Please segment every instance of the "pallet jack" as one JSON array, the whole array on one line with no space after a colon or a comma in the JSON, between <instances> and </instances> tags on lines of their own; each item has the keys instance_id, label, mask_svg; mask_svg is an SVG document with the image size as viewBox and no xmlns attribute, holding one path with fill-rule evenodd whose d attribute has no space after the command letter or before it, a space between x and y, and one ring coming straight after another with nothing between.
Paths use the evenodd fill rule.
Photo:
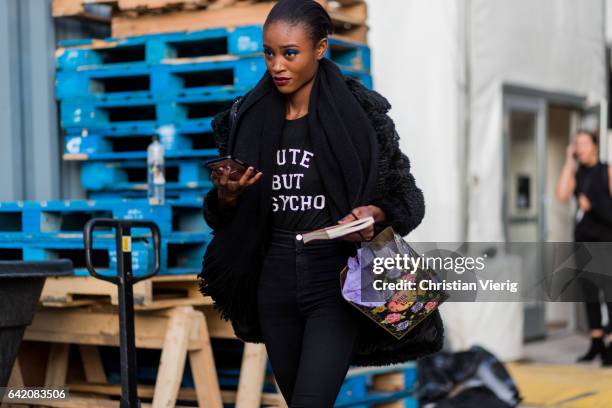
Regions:
<instances>
[{"instance_id":1,"label":"pallet jack","mask_svg":"<svg viewBox=\"0 0 612 408\"><path fill-rule=\"evenodd\" d=\"M136 375L137 369L134 322L133 285L138 282L152 277L159 273L160 265L160 230L156 223L143 220L121 220L101 218L88 220L84 228L84 237L86 264L88 271L93 277L110 282L118 286L120 338L121 393L120 408L141 408L137 393L137 380ZM94 230L99 227L115 229L115 239L117 258L117 274L113 276L104 275L97 272L92 262L93 236ZM135 277L132 273L132 239L131 228L145 228L151 231L153 240L154 256L154 266L153 271L143 276Z\"/></svg>"}]
</instances>

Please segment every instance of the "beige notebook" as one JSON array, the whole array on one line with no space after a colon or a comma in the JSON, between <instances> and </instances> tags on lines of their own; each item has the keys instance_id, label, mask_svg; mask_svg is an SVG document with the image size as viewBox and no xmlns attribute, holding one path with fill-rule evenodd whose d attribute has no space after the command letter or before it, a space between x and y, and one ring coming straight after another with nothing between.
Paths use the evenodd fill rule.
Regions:
<instances>
[{"instance_id":1,"label":"beige notebook","mask_svg":"<svg viewBox=\"0 0 612 408\"><path fill-rule=\"evenodd\" d=\"M316 230L303 234L302 235L304 244L314 240L326 240L333 239L347 235L351 233L359 231L366 228L374 223L374 218L370 216L363 218L350 222L336 225Z\"/></svg>"}]
</instances>

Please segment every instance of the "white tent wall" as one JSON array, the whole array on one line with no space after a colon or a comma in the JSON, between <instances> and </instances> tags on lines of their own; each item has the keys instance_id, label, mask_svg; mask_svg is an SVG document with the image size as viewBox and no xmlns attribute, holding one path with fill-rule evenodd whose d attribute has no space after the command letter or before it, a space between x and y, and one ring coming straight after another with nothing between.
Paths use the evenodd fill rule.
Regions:
<instances>
[{"instance_id":1,"label":"white tent wall","mask_svg":"<svg viewBox=\"0 0 612 408\"><path fill-rule=\"evenodd\" d=\"M560 92L586 97L595 102L606 96L604 20L604 0L583 0L578 2L571 0L463 0L469 2L470 52L470 124L469 179L470 192L468 239L475 241L503 241L502 217L502 88L504 84L518 85L543 91Z\"/></svg>"},{"instance_id":2,"label":"white tent wall","mask_svg":"<svg viewBox=\"0 0 612 408\"><path fill-rule=\"evenodd\" d=\"M394 120L400 137L400 147L410 158L417 185L425 194L426 215L420 226L407 237L411 240L428 241L458 241L463 239L463 213L461 195L465 190L461 173L463 121L463 93L464 75L462 43L463 37L460 18L462 3L454 0L429 1L417 0L369 0L369 40L372 50L374 87L392 103L391 116Z\"/></svg>"},{"instance_id":3,"label":"white tent wall","mask_svg":"<svg viewBox=\"0 0 612 408\"><path fill-rule=\"evenodd\" d=\"M604 24L604 0L587 0L578 2L570 0L540 0L536 2L529 0L466 0L469 8L469 48L470 96L469 167L468 174L469 188L468 241L504 241L502 205L503 177L503 138L503 85L510 84L541 91L564 93L597 101L606 97L606 78ZM444 316L449 328L450 338L453 348L464 348L475 343L481 344L493 351L501 360L512 360L522 357L522 332L524 316L522 304L487 303L478 305L457 304L446 308ZM555 303L546 306L563 306Z\"/></svg>"},{"instance_id":4,"label":"white tent wall","mask_svg":"<svg viewBox=\"0 0 612 408\"><path fill-rule=\"evenodd\" d=\"M503 241L502 199L503 181L502 163L503 85L510 84L544 91L567 93L597 101L606 96L606 80L604 24L604 0L443 0L432 2L417 0L369 0L369 39L373 52L373 72L375 88L390 100L393 106L391 113L401 137L401 148L410 157L417 182L425 193L426 215L422 225L408 236L409 240L432 241ZM523 308L521 304L483 303L477 304L447 303L441 308L447 332L447 338L452 349L463 349L473 344L482 344L503 360L522 358ZM496 266L521 268L519 260L508 257Z\"/></svg>"},{"instance_id":5,"label":"white tent wall","mask_svg":"<svg viewBox=\"0 0 612 408\"><path fill-rule=\"evenodd\" d=\"M502 216L502 88L504 84L518 85L543 91L560 92L581 96L597 101L606 96L606 78L604 24L606 0L540 0L536 2L529 0L444 0L433 2L414 0L368 0L370 33L375 89L387 97L393 106L391 113L401 138L400 145L410 158L417 183L424 190L427 210L424 222L411 234L410 240L460 240L465 238L462 232L464 182L461 171L464 160L464 101L469 100L469 142L467 183L469 187L469 198L467 239L474 241L503 241ZM466 73L463 38L468 32L467 48L469 52L469 99L464 95ZM464 27L464 8L467 8L467 27Z\"/></svg>"},{"instance_id":6,"label":"white tent wall","mask_svg":"<svg viewBox=\"0 0 612 408\"><path fill-rule=\"evenodd\" d=\"M606 19L605 24L606 42L608 45L612 45L612 0L605 0L605 4L606 10L605 15Z\"/></svg>"},{"instance_id":7,"label":"white tent wall","mask_svg":"<svg viewBox=\"0 0 612 408\"><path fill-rule=\"evenodd\" d=\"M586 98L594 102L606 97L606 77L604 23L604 0L586 0L578 2L570 0L465 0L468 8L469 54L469 156L468 183L469 187L468 234L467 239L473 241L504 241L502 204L503 196L503 85L515 85L540 91L563 93ZM512 360L522 357L523 309L522 304L489 303L477 305L454 305L443 310L453 348L464 348L475 343L481 344L493 351L501 360ZM549 318L555 315L551 309L559 308L561 314L568 314L567 304L546 304ZM511 265L511 258L507 257L504 264Z\"/></svg>"}]
</instances>

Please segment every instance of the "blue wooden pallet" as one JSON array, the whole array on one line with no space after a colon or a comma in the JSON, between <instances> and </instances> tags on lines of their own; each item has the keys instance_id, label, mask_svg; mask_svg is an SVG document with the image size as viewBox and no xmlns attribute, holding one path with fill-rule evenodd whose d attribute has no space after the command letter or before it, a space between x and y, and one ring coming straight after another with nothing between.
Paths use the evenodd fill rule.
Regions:
<instances>
[{"instance_id":1,"label":"blue wooden pallet","mask_svg":"<svg viewBox=\"0 0 612 408\"><path fill-rule=\"evenodd\" d=\"M141 99L161 100L183 96L208 94L227 95L235 95L236 90L245 92L256 84L266 71L265 59L259 57L239 58L233 57L211 61L183 64L168 64L149 67L140 66L124 68L102 69L82 71L58 71L56 77L56 98L61 101L88 100L92 99L102 101ZM346 67L340 67L345 75L355 77L371 88L371 78L368 72Z\"/></svg>"},{"instance_id":2,"label":"blue wooden pallet","mask_svg":"<svg viewBox=\"0 0 612 408\"><path fill-rule=\"evenodd\" d=\"M119 100L154 98L158 100L181 96L207 94L233 94L238 90L244 92L254 86L266 71L265 63L261 57L248 57L244 58L230 57L226 58L196 63L156 65L151 67L140 66L123 68L100 69L81 71L58 71L56 77L56 98L63 101L76 99Z\"/></svg>"},{"instance_id":3,"label":"blue wooden pallet","mask_svg":"<svg viewBox=\"0 0 612 408\"><path fill-rule=\"evenodd\" d=\"M349 370L336 400L334 407L341 408L339 407L369 408L379 404L395 402L402 402L404 408L418 408L418 401L412 396L412 392L416 379L416 366L413 362L391 366L371 367ZM372 390L372 383L375 375L394 373L395 372L401 372L404 376L404 380L401 389L393 391L378 391Z\"/></svg>"},{"instance_id":4,"label":"blue wooden pallet","mask_svg":"<svg viewBox=\"0 0 612 408\"><path fill-rule=\"evenodd\" d=\"M82 236L82 232L86 222L93 218L107 218L140 220L144 219L151 220L157 223L163 236L167 236L173 233L195 233L210 232L210 229L203 219L202 214L202 200L194 198L181 200L169 200L165 205L150 205L146 199L134 200L121 199L91 200L51 201L0 202L0 220L6 221L0 224L0 241L18 240L25 241L57 239L68 237ZM148 233L148 230L134 229L132 234Z\"/></svg>"},{"instance_id":5,"label":"blue wooden pallet","mask_svg":"<svg viewBox=\"0 0 612 408\"><path fill-rule=\"evenodd\" d=\"M371 54L370 47L367 45L349 41L334 38L330 38L328 50L325 56L335 62L340 67L344 69L357 71L365 73L369 73L371 70Z\"/></svg>"},{"instance_id":6,"label":"blue wooden pallet","mask_svg":"<svg viewBox=\"0 0 612 408\"><path fill-rule=\"evenodd\" d=\"M20 237L24 230L23 213L24 215L25 204L22 200L17 202L0 202L0 233L8 238L6 239L12 239Z\"/></svg>"},{"instance_id":7,"label":"blue wooden pallet","mask_svg":"<svg viewBox=\"0 0 612 408\"><path fill-rule=\"evenodd\" d=\"M81 183L84 189L91 191L112 190L147 190L147 170L146 161L129 160L127 161L87 161L82 164L81 173ZM166 183L165 190L212 188L212 183L209 178L209 170L202 160L188 160L167 160L165 164Z\"/></svg>"},{"instance_id":8,"label":"blue wooden pallet","mask_svg":"<svg viewBox=\"0 0 612 408\"><path fill-rule=\"evenodd\" d=\"M160 125L151 122L143 124L130 126L120 126L118 127L113 125L93 127L89 126L85 127L81 126L61 126L66 135L80 135L85 137L91 134L97 134L109 137L128 137L136 135L139 136L150 136L156 133ZM210 128L210 123L208 127Z\"/></svg>"},{"instance_id":9,"label":"blue wooden pallet","mask_svg":"<svg viewBox=\"0 0 612 408\"><path fill-rule=\"evenodd\" d=\"M165 248L162 251L162 266L166 268L159 272L168 275L173 275L196 274L201 272L202 266L202 261L207 245L212 240L212 235L209 233L196 234L192 233L174 233L166 242Z\"/></svg>"},{"instance_id":10,"label":"blue wooden pallet","mask_svg":"<svg viewBox=\"0 0 612 408\"><path fill-rule=\"evenodd\" d=\"M222 93L231 90L239 90L244 92L256 85L266 71L265 61L261 57L253 58L230 59L186 64L166 64L153 68L152 87L153 93L161 99L182 96L218 93Z\"/></svg>"},{"instance_id":11,"label":"blue wooden pallet","mask_svg":"<svg viewBox=\"0 0 612 408\"><path fill-rule=\"evenodd\" d=\"M129 160L141 160L147 158L147 153L145 149L144 151L115 152L83 154L64 154L63 159L69 161L106 161ZM164 156L166 160L173 159L178 159L182 158L187 159L210 159L218 156L218 149L183 150L173 150L166 152Z\"/></svg>"},{"instance_id":12,"label":"blue wooden pallet","mask_svg":"<svg viewBox=\"0 0 612 408\"><path fill-rule=\"evenodd\" d=\"M110 69L96 69L84 71L57 71L55 83L55 96L59 100L88 97L111 100L116 99L139 99L152 98L152 71L150 67L141 65L132 65Z\"/></svg>"},{"instance_id":13,"label":"blue wooden pallet","mask_svg":"<svg viewBox=\"0 0 612 408\"><path fill-rule=\"evenodd\" d=\"M223 56L245 56L260 55L263 51L261 24L234 28L223 28L161 34L152 34L133 37L80 40L76 41L65 41L60 43L61 48L56 52L56 63L58 70L80 70L153 65L167 63L184 63L204 61ZM330 37L327 56L342 67L367 72L371 70L371 59L370 50L367 45Z\"/></svg>"},{"instance_id":14,"label":"blue wooden pallet","mask_svg":"<svg viewBox=\"0 0 612 408\"><path fill-rule=\"evenodd\" d=\"M144 190L124 189L126 190L118 189L112 190L90 191L88 193L88 198L93 200L108 199L141 199L146 198L148 192ZM210 189L212 187L182 189L178 188L174 189L166 189L166 195L165 193L166 200L181 200L202 199Z\"/></svg>"},{"instance_id":15,"label":"blue wooden pallet","mask_svg":"<svg viewBox=\"0 0 612 408\"><path fill-rule=\"evenodd\" d=\"M190 155L189 151L198 151L207 155L211 154L206 150L216 149L210 122L203 124L195 125L188 128L171 125L161 126L155 129L140 129L131 133L118 133L101 129L91 129L71 128L65 129L64 144L64 160L100 159L102 154L110 153L145 152L151 141L151 134L159 135L160 142L164 147L166 157L184 157ZM107 156L108 160L113 157Z\"/></svg>"},{"instance_id":16,"label":"blue wooden pallet","mask_svg":"<svg viewBox=\"0 0 612 408\"><path fill-rule=\"evenodd\" d=\"M39 261L62 258L69 259L74 263L74 276L89 276L85 263L85 251L82 237L75 236L55 239L34 239L22 242L16 240L6 241L0 241L0 260ZM161 262L160 275L174 275L195 274L201 271L202 259L207 245L211 238L210 233L177 233L161 240ZM116 275L117 257L115 240L111 238L110 233L106 239L99 235L94 238L93 263L97 270L103 275ZM132 244L132 260L133 272L135 276L141 276L151 271L153 266L153 256L152 239L134 238Z\"/></svg>"},{"instance_id":17,"label":"blue wooden pallet","mask_svg":"<svg viewBox=\"0 0 612 408\"><path fill-rule=\"evenodd\" d=\"M120 68L101 70L75 71L58 71L56 78L56 98L72 105L79 104L86 105L91 102L122 101L137 100L144 104L159 101L172 100L178 97L188 96L213 95L218 98L231 98L250 89L259 81L266 71L264 58L242 58L175 65L169 64L150 67ZM356 78L371 88L372 82L370 73L348 68L340 68L344 75Z\"/></svg>"},{"instance_id":18,"label":"blue wooden pallet","mask_svg":"<svg viewBox=\"0 0 612 408\"><path fill-rule=\"evenodd\" d=\"M197 94L171 97L164 99L138 98L119 100L71 99L60 102L60 118L62 128L101 129L110 129L118 133L129 133L144 129L154 129L160 126L173 124L177 126L209 126L212 119L219 112L229 107L233 99L243 94L243 90L230 87L226 87L221 91L219 90L211 93L201 92ZM372 88L372 80L371 75L345 69L344 74L356 78L368 87Z\"/></svg>"},{"instance_id":19,"label":"blue wooden pallet","mask_svg":"<svg viewBox=\"0 0 612 408\"><path fill-rule=\"evenodd\" d=\"M241 56L252 55L260 52L262 48L261 26L243 26L235 28L219 28L188 32L157 34L120 38L112 37L101 40L94 39L74 41L65 41L60 43L61 48L56 52L56 65L59 70L78 70L152 65L167 62L187 61L224 55L236 55Z\"/></svg>"},{"instance_id":20,"label":"blue wooden pallet","mask_svg":"<svg viewBox=\"0 0 612 408\"><path fill-rule=\"evenodd\" d=\"M74 276L85 276L89 275L85 265L85 252L82 238L67 239L42 241L34 240L22 242L16 240L0 242L0 259L7 260L32 261L42 261L61 258L73 260ZM92 256L94 266L103 274L112 274L116 267L117 254L115 248L115 241L110 238L104 239L95 239ZM132 249L134 274L141 273L152 264L144 243L138 242L133 242Z\"/></svg>"},{"instance_id":21,"label":"blue wooden pallet","mask_svg":"<svg viewBox=\"0 0 612 408\"><path fill-rule=\"evenodd\" d=\"M240 96L242 92L235 90L228 90L228 92L178 97L171 100L155 101L148 99L134 99L117 101L75 100L70 100L60 103L60 112L61 124L62 128L77 127L91 129L113 129L118 132L128 133L141 129L154 129L160 126L173 124L177 126L210 126L211 119L219 112L229 107L235 97Z\"/></svg>"},{"instance_id":22,"label":"blue wooden pallet","mask_svg":"<svg viewBox=\"0 0 612 408\"><path fill-rule=\"evenodd\" d=\"M117 129L133 129L146 126L154 128L157 124L157 114L156 103L147 98L121 101L82 101L78 100L62 102L60 105L60 118L62 127L76 126L89 128L99 126L113 127Z\"/></svg>"}]
</instances>

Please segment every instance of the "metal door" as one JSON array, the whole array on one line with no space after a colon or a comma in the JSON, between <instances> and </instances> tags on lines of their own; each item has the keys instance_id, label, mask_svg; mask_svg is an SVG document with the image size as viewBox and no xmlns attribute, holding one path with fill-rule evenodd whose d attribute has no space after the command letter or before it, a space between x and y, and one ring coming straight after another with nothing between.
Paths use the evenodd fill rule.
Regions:
<instances>
[{"instance_id":1,"label":"metal door","mask_svg":"<svg viewBox=\"0 0 612 408\"><path fill-rule=\"evenodd\" d=\"M546 212L545 177L546 165L545 161L547 114L547 103L544 98L507 94L504 98L504 190L503 208L504 220L504 230L506 242L526 242L541 243L546 240ZM524 303L524 340L540 338L546 335L544 302L534 302ZM521 251L524 274L537 273L542 261L539 245L532 245L529 252Z\"/></svg>"}]
</instances>

